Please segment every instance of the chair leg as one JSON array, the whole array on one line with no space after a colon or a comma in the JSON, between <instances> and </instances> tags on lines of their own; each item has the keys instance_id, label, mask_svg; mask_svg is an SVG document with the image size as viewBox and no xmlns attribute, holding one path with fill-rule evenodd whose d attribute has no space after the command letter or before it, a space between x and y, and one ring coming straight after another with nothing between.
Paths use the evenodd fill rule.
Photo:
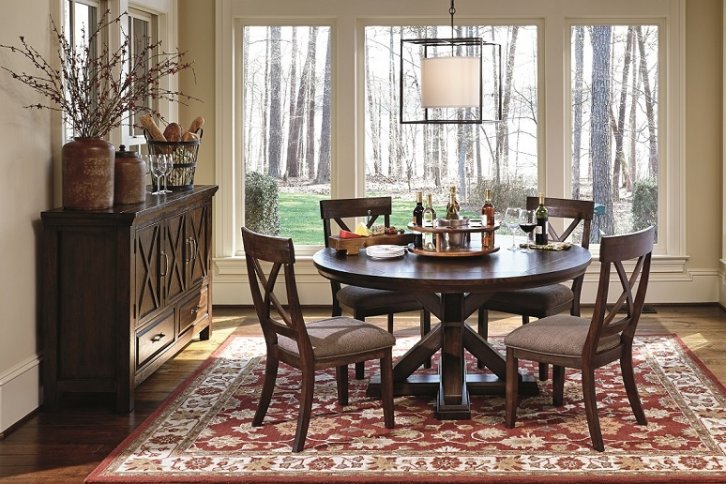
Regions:
<instances>
[{"instance_id":1,"label":"chair leg","mask_svg":"<svg viewBox=\"0 0 726 484\"><path fill-rule=\"evenodd\" d=\"M477 331L480 336L484 339L488 339L488 308L480 307L478 311L477 322ZM483 361L477 359L477 367L482 370L485 366Z\"/></svg>"},{"instance_id":2,"label":"chair leg","mask_svg":"<svg viewBox=\"0 0 726 484\"><path fill-rule=\"evenodd\" d=\"M565 367L553 365L553 375L552 379L553 383L553 406L562 406L563 404L564 385L565 379Z\"/></svg>"},{"instance_id":3,"label":"chair leg","mask_svg":"<svg viewBox=\"0 0 726 484\"><path fill-rule=\"evenodd\" d=\"M356 362L355 365L355 379L360 380L364 379L365 374L364 369L365 362ZM365 322L365 316L361 314L356 312L354 314L354 318Z\"/></svg>"},{"instance_id":4,"label":"chair leg","mask_svg":"<svg viewBox=\"0 0 726 484\"><path fill-rule=\"evenodd\" d=\"M643 425L647 425L647 420L639 396L635 380L632 359L632 351L630 348L625 350L620 360L620 363L624 384L630 404L638 424Z\"/></svg>"},{"instance_id":5,"label":"chair leg","mask_svg":"<svg viewBox=\"0 0 726 484\"><path fill-rule=\"evenodd\" d=\"M392 362L392 349L390 348L386 350L384 357L380 361L381 385L381 392L384 417L384 423L386 428L394 428L395 422L393 400L393 385Z\"/></svg>"},{"instance_id":6,"label":"chair leg","mask_svg":"<svg viewBox=\"0 0 726 484\"><path fill-rule=\"evenodd\" d=\"M604 444L601 432L597 410L597 406L595 388L595 380L594 369L588 368L582 368L582 381L583 395L585 406L587 420L592 443L596 451L604 452Z\"/></svg>"},{"instance_id":7,"label":"chair leg","mask_svg":"<svg viewBox=\"0 0 726 484\"><path fill-rule=\"evenodd\" d=\"M292 449L293 452L299 452L303 450L310 421L313 397L314 382L315 378L313 369L302 372L302 380L300 396L299 413L296 432Z\"/></svg>"},{"instance_id":8,"label":"chair leg","mask_svg":"<svg viewBox=\"0 0 726 484\"><path fill-rule=\"evenodd\" d=\"M429 311L422 309L420 312L420 334L422 338L431 331L431 316ZM428 358L424 363L424 368L429 369L432 365L431 358Z\"/></svg>"},{"instance_id":9,"label":"chair leg","mask_svg":"<svg viewBox=\"0 0 726 484\"><path fill-rule=\"evenodd\" d=\"M348 365L343 365L336 367L336 371L337 391L338 401L341 406L348 406L348 395L349 391L348 382Z\"/></svg>"},{"instance_id":10,"label":"chair leg","mask_svg":"<svg viewBox=\"0 0 726 484\"><path fill-rule=\"evenodd\" d=\"M505 406L505 425L509 428L514 428L516 420L516 413L518 402L518 387L519 383L518 366L518 359L514 357L514 350L508 347L506 351L505 396L506 401Z\"/></svg>"},{"instance_id":11,"label":"chair leg","mask_svg":"<svg viewBox=\"0 0 726 484\"><path fill-rule=\"evenodd\" d=\"M394 314L390 312L387 316L387 329L389 333L393 334L394 328Z\"/></svg>"},{"instance_id":12,"label":"chair leg","mask_svg":"<svg viewBox=\"0 0 726 484\"><path fill-rule=\"evenodd\" d=\"M253 419L252 425L256 427L261 426L269 406L274 389L279 365L279 359L268 354L266 360L266 367L264 381L259 403Z\"/></svg>"},{"instance_id":13,"label":"chair leg","mask_svg":"<svg viewBox=\"0 0 726 484\"><path fill-rule=\"evenodd\" d=\"M544 363L539 363L539 380L542 381L546 381L548 378L548 373L549 371L548 364Z\"/></svg>"}]
</instances>

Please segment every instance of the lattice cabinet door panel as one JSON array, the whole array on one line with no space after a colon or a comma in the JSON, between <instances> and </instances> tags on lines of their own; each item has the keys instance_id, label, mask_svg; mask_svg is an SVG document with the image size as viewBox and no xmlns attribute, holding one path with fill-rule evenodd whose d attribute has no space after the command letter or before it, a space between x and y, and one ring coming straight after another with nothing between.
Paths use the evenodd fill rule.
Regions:
<instances>
[{"instance_id":1,"label":"lattice cabinet door panel","mask_svg":"<svg viewBox=\"0 0 726 484\"><path fill-rule=\"evenodd\" d=\"M156 223L137 231L135 242L135 271L137 322L141 321L162 307L163 302L162 253L161 247L162 239L162 223Z\"/></svg>"},{"instance_id":2,"label":"lattice cabinet door panel","mask_svg":"<svg viewBox=\"0 0 726 484\"><path fill-rule=\"evenodd\" d=\"M184 251L185 247L185 225L186 213L167 219L164 228L165 235L163 252L165 264L167 262L167 270L164 272L165 296L169 301L175 299L187 289L185 273L186 268Z\"/></svg>"},{"instance_id":3,"label":"lattice cabinet door panel","mask_svg":"<svg viewBox=\"0 0 726 484\"><path fill-rule=\"evenodd\" d=\"M187 231L186 237L187 241L186 246L188 252L186 258L188 269L188 279L190 286L200 283L207 276L208 270L207 266L211 248L211 241L208 235L211 231L211 206L202 206L189 212L186 225Z\"/></svg>"}]
</instances>

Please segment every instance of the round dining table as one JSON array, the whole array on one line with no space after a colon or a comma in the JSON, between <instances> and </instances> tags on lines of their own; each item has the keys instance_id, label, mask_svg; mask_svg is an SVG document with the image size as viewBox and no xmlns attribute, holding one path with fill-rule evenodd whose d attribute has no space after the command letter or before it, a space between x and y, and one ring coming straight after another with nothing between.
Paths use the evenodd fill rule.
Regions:
<instances>
[{"instance_id":1,"label":"round dining table","mask_svg":"<svg viewBox=\"0 0 726 484\"><path fill-rule=\"evenodd\" d=\"M441 322L412 347L394 364L394 391L396 395L436 395L436 416L440 419L467 419L471 417L469 394L481 394L504 393L505 371L505 358L465 322L494 292L505 290L530 288L569 281L583 274L592 260L588 250L574 244L567 250L535 250L529 253L504 249L483 256L471 257L438 257L407 252L401 257L381 259L369 256L365 248L355 256L329 248L322 249L313 255L314 265L322 276L347 285L412 293ZM439 375L413 373L439 351ZM490 370L467 374L465 350L476 357ZM536 393L536 381L530 376L520 376L520 388L523 393ZM377 382L372 378L368 393L375 395L377 391Z\"/></svg>"}]
</instances>

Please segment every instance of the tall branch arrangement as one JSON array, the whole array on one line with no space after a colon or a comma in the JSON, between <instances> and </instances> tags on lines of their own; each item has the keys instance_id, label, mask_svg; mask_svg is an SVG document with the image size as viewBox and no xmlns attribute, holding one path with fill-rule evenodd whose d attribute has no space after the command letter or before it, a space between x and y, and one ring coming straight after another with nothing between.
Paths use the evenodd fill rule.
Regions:
<instances>
[{"instance_id":1,"label":"tall branch arrangement","mask_svg":"<svg viewBox=\"0 0 726 484\"><path fill-rule=\"evenodd\" d=\"M0 44L1 48L25 57L35 68L35 73L17 72L2 66L11 76L47 98L49 102L33 104L25 107L37 109L48 109L62 112L72 126L76 136L103 138L124 119L134 112L150 112L161 118L157 111L140 103L144 99L166 100L183 104L194 98L179 91L174 91L161 87L160 82L165 77L191 67L192 63L184 59L185 52L161 52L161 41L141 44L132 58L130 52L130 36L124 35L122 45L112 53L104 34L109 31L109 27L116 26L123 32L122 21L125 13L109 20L110 11L106 11L82 47L75 47L51 18L52 32L58 44L57 54L60 62L60 69L56 69L34 48L28 44L24 36L20 36L20 47ZM144 67L148 58L148 68Z\"/></svg>"}]
</instances>

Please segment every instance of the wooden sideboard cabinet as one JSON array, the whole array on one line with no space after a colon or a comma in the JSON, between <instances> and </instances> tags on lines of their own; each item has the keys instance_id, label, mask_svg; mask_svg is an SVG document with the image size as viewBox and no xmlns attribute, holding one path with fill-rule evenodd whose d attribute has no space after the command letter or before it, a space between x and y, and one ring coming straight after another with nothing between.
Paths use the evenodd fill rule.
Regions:
<instances>
[{"instance_id":1,"label":"wooden sideboard cabinet","mask_svg":"<svg viewBox=\"0 0 726 484\"><path fill-rule=\"evenodd\" d=\"M198 333L201 339L209 339L212 319L211 287L212 198L217 190L217 186L196 186L192 190L160 196L147 195L145 203L120 206L104 211L49 210L41 214L43 226L43 269L42 316L44 323L44 403L49 410L58 408L62 393L75 392L81 393L114 392L116 411L129 413L134 407L134 388L181 349Z\"/></svg>"}]
</instances>

